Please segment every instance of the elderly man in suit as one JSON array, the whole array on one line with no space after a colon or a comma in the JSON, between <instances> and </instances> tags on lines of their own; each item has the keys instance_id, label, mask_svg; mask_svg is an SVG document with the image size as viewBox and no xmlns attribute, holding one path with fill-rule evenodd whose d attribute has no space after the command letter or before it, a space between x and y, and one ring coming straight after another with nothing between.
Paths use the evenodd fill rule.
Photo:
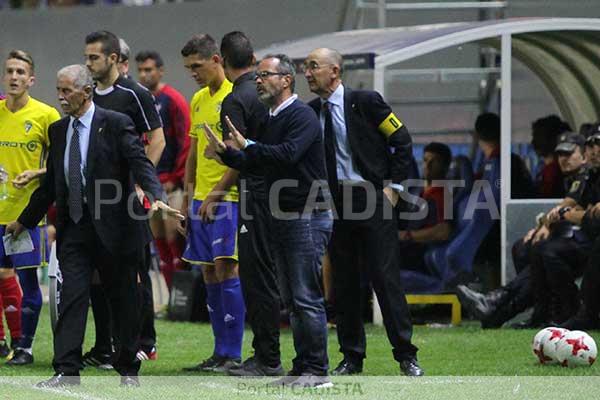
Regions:
<instances>
[{"instance_id":1,"label":"elderly man in suit","mask_svg":"<svg viewBox=\"0 0 600 400\"><path fill-rule=\"evenodd\" d=\"M57 252L63 278L60 307L60 316L55 330L53 367L56 373L52 378L37 385L45 387L54 387L80 384L79 371L81 367L81 353L87 316L91 278L94 268L98 270L110 300L118 343L113 364L121 376L122 385L140 385L137 376L140 364L136 358L139 314L136 295L137 272L135 266L151 236L143 217L135 191L133 182L137 182L154 201L152 205L153 210L161 209L170 215L180 218L184 217L160 200L164 195L151 162L147 158L130 117L95 106L92 100L93 86L92 77L84 65L71 65L59 70L57 77L57 89L60 106L67 115L49 127L50 144L46 177L40 186L32 195L28 205L18 218L7 227L7 232L17 237L24 229L36 226L43 217L49 205L56 201L57 213Z\"/></svg>"},{"instance_id":2,"label":"elderly man in suit","mask_svg":"<svg viewBox=\"0 0 600 400\"><path fill-rule=\"evenodd\" d=\"M303 68L310 90L320 97L308 103L319 115L324 134L324 143L329 185L339 217L335 222L329 252L333 270L333 281L339 343L344 359L332 373L340 375L360 373L366 356L366 339L360 311L360 296L361 276L359 260L363 259L380 304L388 337L393 348L394 358L399 362L401 371L407 376L419 376L424 374L416 360L417 348L411 343L412 325L397 264L397 215L394 209L402 189L401 182L408 178L412 154L411 138L406 128L379 94L373 91L352 90L342 84L342 57L336 50L321 48L313 51L305 60ZM356 219L350 214L364 211L371 215Z\"/></svg>"}]
</instances>

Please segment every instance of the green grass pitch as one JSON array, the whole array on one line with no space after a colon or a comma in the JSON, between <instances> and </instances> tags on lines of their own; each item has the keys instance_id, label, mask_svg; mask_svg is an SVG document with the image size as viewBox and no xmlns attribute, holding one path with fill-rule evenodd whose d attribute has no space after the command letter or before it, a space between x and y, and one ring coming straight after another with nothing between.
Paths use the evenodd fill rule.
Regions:
<instances>
[{"instance_id":1,"label":"green grass pitch","mask_svg":"<svg viewBox=\"0 0 600 400\"><path fill-rule=\"evenodd\" d=\"M493 399L497 398L518 399L570 399L597 398L600 387L600 367L568 369L557 366L542 366L536 363L530 348L535 330L481 330L476 323L466 322L460 327L436 328L417 326L414 331L414 342L420 348L419 360L426 373L426 378L412 379L400 377L398 365L394 360L383 327L367 326L368 352L362 377L334 379L335 387L326 391L269 392L264 381L225 378L212 374L184 373L180 368L195 364L211 355L213 347L211 325L157 320L158 344L158 361L146 361L142 367L142 387L135 389L119 388L116 373L87 369L82 372L82 387L63 391L34 389L31 384L51 376L52 343L47 308L44 308L34 347L34 366L19 368L0 365L0 399L35 399L74 398L88 400L122 398L149 399L246 398L362 398L400 398L416 395L410 398L454 399L471 398ZM281 338L282 357L286 370L290 368L294 352L290 329L284 329ZM329 344L330 366L335 367L340 359L335 331L330 329ZM84 350L88 350L93 342L93 321L90 316ZM244 341L244 358L251 354L251 332L247 329ZM590 332L597 342L600 338L599 332Z\"/></svg>"}]
</instances>

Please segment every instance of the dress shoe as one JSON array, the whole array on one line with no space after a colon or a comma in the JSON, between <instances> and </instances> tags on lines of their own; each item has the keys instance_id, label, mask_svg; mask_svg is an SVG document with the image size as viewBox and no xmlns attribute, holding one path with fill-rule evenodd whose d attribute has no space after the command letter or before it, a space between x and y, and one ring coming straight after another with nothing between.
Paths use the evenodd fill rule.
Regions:
<instances>
[{"instance_id":1,"label":"dress shoe","mask_svg":"<svg viewBox=\"0 0 600 400\"><path fill-rule=\"evenodd\" d=\"M7 361L6 365L11 366L19 366L31 364L35 361L34 360L33 355L23 349L17 348L19 349L16 349L12 358L8 361Z\"/></svg>"},{"instance_id":2,"label":"dress shoe","mask_svg":"<svg viewBox=\"0 0 600 400\"><path fill-rule=\"evenodd\" d=\"M120 386L127 387L138 387L140 386L139 377L137 376L121 376L121 381Z\"/></svg>"},{"instance_id":3,"label":"dress shoe","mask_svg":"<svg viewBox=\"0 0 600 400\"><path fill-rule=\"evenodd\" d=\"M362 373L363 368L362 363L358 363L352 362L344 358L338 365L331 373L332 375L341 376L353 375Z\"/></svg>"},{"instance_id":4,"label":"dress shoe","mask_svg":"<svg viewBox=\"0 0 600 400\"><path fill-rule=\"evenodd\" d=\"M410 358L412 359L407 359L400 362L400 369L404 375L411 377L419 377L424 375L424 372L419 365L415 358Z\"/></svg>"},{"instance_id":5,"label":"dress shoe","mask_svg":"<svg viewBox=\"0 0 600 400\"><path fill-rule=\"evenodd\" d=\"M35 387L42 388L58 388L68 386L73 386L80 385L80 375L67 375L63 373L57 373L52 377L48 380L37 383Z\"/></svg>"}]
</instances>

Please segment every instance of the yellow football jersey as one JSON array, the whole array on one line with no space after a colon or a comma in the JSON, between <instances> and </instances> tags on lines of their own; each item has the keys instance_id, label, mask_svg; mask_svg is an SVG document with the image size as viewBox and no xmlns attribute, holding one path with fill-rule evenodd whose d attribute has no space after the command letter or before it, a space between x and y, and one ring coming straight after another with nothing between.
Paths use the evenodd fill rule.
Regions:
<instances>
[{"instance_id":1,"label":"yellow football jersey","mask_svg":"<svg viewBox=\"0 0 600 400\"><path fill-rule=\"evenodd\" d=\"M218 91L211 96L208 86L196 92L191 101L191 123L190 136L197 139L197 158L194 200L204 200L214 187L221 179L228 167L222 165L211 159L207 159L204 155L204 151L208 143L204 132L203 125L206 122L219 137L222 135L222 128L220 120L220 112L223 99L232 91L232 83L225 79ZM233 186L224 198L227 201L238 201L238 194L237 187Z\"/></svg>"},{"instance_id":2,"label":"yellow football jersey","mask_svg":"<svg viewBox=\"0 0 600 400\"><path fill-rule=\"evenodd\" d=\"M0 224L6 224L15 220L26 206L32 193L39 187L39 180L32 181L24 189L17 189L11 183L14 178L25 170L39 169L45 165L46 151L49 145L48 126L61 118L56 109L30 97L26 105L13 114L6 106L6 100L0 100L0 165L7 171L9 180L7 185L8 193L8 198L0 201Z\"/></svg>"}]
</instances>

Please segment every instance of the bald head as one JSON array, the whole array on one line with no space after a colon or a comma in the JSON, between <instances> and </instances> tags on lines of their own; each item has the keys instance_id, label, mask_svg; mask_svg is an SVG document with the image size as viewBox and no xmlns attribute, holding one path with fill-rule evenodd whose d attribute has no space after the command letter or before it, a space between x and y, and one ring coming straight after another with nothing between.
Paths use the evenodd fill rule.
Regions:
<instances>
[{"instance_id":1,"label":"bald head","mask_svg":"<svg viewBox=\"0 0 600 400\"><path fill-rule=\"evenodd\" d=\"M343 60L342 55L336 50L328 48L319 48L314 50L309 54L308 58L314 58L331 65L336 65L340 70L340 75L342 74L342 70Z\"/></svg>"},{"instance_id":2,"label":"bald head","mask_svg":"<svg viewBox=\"0 0 600 400\"><path fill-rule=\"evenodd\" d=\"M304 74L311 91L323 98L328 98L337 88L341 82L341 78L343 70L343 59L340 53L334 49L326 48L319 48L314 50L309 54L304 63Z\"/></svg>"}]
</instances>

